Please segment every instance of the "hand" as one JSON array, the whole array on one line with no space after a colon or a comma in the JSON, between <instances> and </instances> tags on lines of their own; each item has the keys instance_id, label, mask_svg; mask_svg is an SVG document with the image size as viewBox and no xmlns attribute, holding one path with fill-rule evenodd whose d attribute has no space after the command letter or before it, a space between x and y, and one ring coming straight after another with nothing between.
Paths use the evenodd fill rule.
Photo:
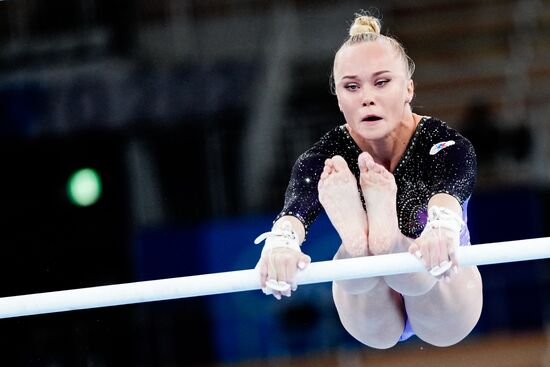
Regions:
<instances>
[{"instance_id":1,"label":"hand","mask_svg":"<svg viewBox=\"0 0 550 367\"><path fill-rule=\"evenodd\" d=\"M425 228L421 235L414 242L409 248L409 252L421 259L430 274L439 280L444 279L449 282L453 273L458 271L458 262L456 256L456 252L460 242L460 232L463 225L465 225L461 218L450 210L445 208L432 206L429 211L429 218Z\"/></svg>"},{"instance_id":2,"label":"hand","mask_svg":"<svg viewBox=\"0 0 550 367\"><path fill-rule=\"evenodd\" d=\"M298 237L292 228L291 223L284 220L281 226L258 236L254 242L258 244L265 240L265 244L259 261L256 267L259 269L261 287L264 294L268 295L272 294L275 298L280 299L282 295L287 296L291 296L291 291L295 291L297 286L295 277L297 270L304 270L311 261L310 257L302 253L300 247Z\"/></svg>"},{"instance_id":3,"label":"hand","mask_svg":"<svg viewBox=\"0 0 550 367\"><path fill-rule=\"evenodd\" d=\"M279 300L284 296L290 297L292 291L296 291L297 288L296 279L297 270L304 270L311 261L310 257L297 250L291 248L279 247L263 252L257 266L260 273L260 280L262 291L267 295L272 295Z\"/></svg>"}]
</instances>

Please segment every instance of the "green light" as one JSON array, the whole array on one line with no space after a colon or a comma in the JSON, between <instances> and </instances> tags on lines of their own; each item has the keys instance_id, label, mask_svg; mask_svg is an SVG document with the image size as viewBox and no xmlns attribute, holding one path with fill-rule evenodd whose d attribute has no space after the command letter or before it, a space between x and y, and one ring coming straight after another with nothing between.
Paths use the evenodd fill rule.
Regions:
<instances>
[{"instance_id":1,"label":"green light","mask_svg":"<svg viewBox=\"0 0 550 367\"><path fill-rule=\"evenodd\" d=\"M97 202L97 201L101 195L102 188L100 175L96 171L90 168L85 168L77 171L71 175L67 184L67 191L70 201L77 206L90 206Z\"/></svg>"}]
</instances>

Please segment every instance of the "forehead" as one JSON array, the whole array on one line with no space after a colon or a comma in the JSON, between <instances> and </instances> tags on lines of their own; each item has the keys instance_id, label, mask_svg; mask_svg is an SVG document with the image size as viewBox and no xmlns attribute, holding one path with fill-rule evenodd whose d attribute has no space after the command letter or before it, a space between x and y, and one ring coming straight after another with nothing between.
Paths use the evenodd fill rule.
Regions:
<instances>
[{"instance_id":1,"label":"forehead","mask_svg":"<svg viewBox=\"0 0 550 367\"><path fill-rule=\"evenodd\" d=\"M335 57L334 68L334 74L336 78L346 75L357 75L370 74L382 70L388 70L395 74L404 72L404 64L402 59L398 53L387 40L380 39L370 42L365 42L349 46L345 46L339 50Z\"/></svg>"}]
</instances>

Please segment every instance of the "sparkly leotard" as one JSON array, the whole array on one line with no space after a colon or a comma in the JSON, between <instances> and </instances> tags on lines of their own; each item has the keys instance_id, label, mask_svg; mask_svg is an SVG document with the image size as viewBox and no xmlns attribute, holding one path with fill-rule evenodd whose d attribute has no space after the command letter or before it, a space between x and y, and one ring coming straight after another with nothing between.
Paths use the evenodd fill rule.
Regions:
<instances>
[{"instance_id":1,"label":"sparkly leotard","mask_svg":"<svg viewBox=\"0 0 550 367\"><path fill-rule=\"evenodd\" d=\"M467 223L467 204L473 190L476 176L476 159L474 149L469 141L440 120L430 117L424 117L418 124L404 154L393 173L397 187L397 199L396 203L399 227L402 233L411 238L417 238L421 233L427 221L427 209L429 198L438 193L446 193L455 197L463 208L463 219ZM352 172L359 182L359 169L356 161L362 151L352 138L344 125L335 128L327 133L312 147L298 158L293 168L290 181L286 191L284 208L275 220L288 214L297 218L304 224L306 232L318 215L322 207L318 199L318 183L326 159L338 154L344 158ZM461 235L461 246L470 244L469 230L464 225ZM401 339L404 340L414 334L408 321Z\"/></svg>"},{"instance_id":2,"label":"sparkly leotard","mask_svg":"<svg viewBox=\"0 0 550 367\"><path fill-rule=\"evenodd\" d=\"M411 238L417 238L424 228L427 218L427 205L430 198L437 193L447 193L455 197L463 207L463 215L466 222L466 209L468 200L473 190L476 174L476 162L474 149L469 141L443 122L435 118L425 117L420 120L404 154L393 173L397 187L397 210L399 226L403 234ZM318 183L326 159L338 155L342 156L357 179L360 177L357 159L362 151L352 138L345 126L341 125L328 132L317 143L298 158L293 168L290 181L286 191L284 207L275 220L285 215L294 216L300 220L307 231L318 215L322 207L318 199ZM461 234L461 244L469 243L469 235L466 229ZM437 149L436 144L450 141L454 142Z\"/></svg>"}]
</instances>

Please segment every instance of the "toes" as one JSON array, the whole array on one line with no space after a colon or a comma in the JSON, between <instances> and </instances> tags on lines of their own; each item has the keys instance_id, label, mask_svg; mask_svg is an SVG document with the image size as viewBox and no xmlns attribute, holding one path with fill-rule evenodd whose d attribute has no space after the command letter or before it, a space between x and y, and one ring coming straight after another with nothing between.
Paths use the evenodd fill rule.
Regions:
<instances>
[{"instance_id":1,"label":"toes","mask_svg":"<svg viewBox=\"0 0 550 367\"><path fill-rule=\"evenodd\" d=\"M338 155L335 155L332 159L332 161L335 171L340 172L347 170L349 170L347 163L344 159L344 158Z\"/></svg>"},{"instance_id":2,"label":"toes","mask_svg":"<svg viewBox=\"0 0 550 367\"><path fill-rule=\"evenodd\" d=\"M384 181L393 181L394 177L392 173L388 171L385 167L373 161L370 163L370 167L368 168L370 172L373 172L383 178Z\"/></svg>"},{"instance_id":3,"label":"toes","mask_svg":"<svg viewBox=\"0 0 550 367\"><path fill-rule=\"evenodd\" d=\"M334 165L331 158L325 160L323 170L321 174L319 184L321 185L334 171Z\"/></svg>"},{"instance_id":4,"label":"toes","mask_svg":"<svg viewBox=\"0 0 550 367\"><path fill-rule=\"evenodd\" d=\"M332 169L331 168L329 165L325 164L325 165L321 174L320 179L322 181L324 181L330 174Z\"/></svg>"},{"instance_id":5,"label":"toes","mask_svg":"<svg viewBox=\"0 0 550 367\"><path fill-rule=\"evenodd\" d=\"M372 171L376 173L381 175L386 178L390 178L392 176L390 172L383 166L375 162L371 155L367 152L362 152L358 158L358 165L361 173L367 173L368 171Z\"/></svg>"},{"instance_id":6,"label":"toes","mask_svg":"<svg viewBox=\"0 0 550 367\"><path fill-rule=\"evenodd\" d=\"M374 163L374 159L372 157L368 152L363 152L359 155L358 160L358 164L361 172L366 172L371 169Z\"/></svg>"},{"instance_id":7,"label":"toes","mask_svg":"<svg viewBox=\"0 0 550 367\"><path fill-rule=\"evenodd\" d=\"M334 165L332 159L331 160L330 158L325 160L324 171L326 171L329 175L334 169Z\"/></svg>"},{"instance_id":8,"label":"toes","mask_svg":"<svg viewBox=\"0 0 550 367\"><path fill-rule=\"evenodd\" d=\"M330 186L336 186L345 185L353 181L354 179L353 175L349 169L348 165L344 158L338 155L336 155L333 157L325 160L325 164L322 171L318 185L319 195L319 199L323 201L324 195L324 191L329 189Z\"/></svg>"},{"instance_id":9,"label":"toes","mask_svg":"<svg viewBox=\"0 0 550 367\"><path fill-rule=\"evenodd\" d=\"M373 162L373 164L371 170L378 174L382 175L382 176L386 177L386 173L390 173L381 165Z\"/></svg>"},{"instance_id":10,"label":"toes","mask_svg":"<svg viewBox=\"0 0 550 367\"><path fill-rule=\"evenodd\" d=\"M382 174L383 172L383 167L378 164L374 163L372 166L371 170L376 173L378 174Z\"/></svg>"},{"instance_id":11,"label":"toes","mask_svg":"<svg viewBox=\"0 0 550 367\"><path fill-rule=\"evenodd\" d=\"M395 179L394 175L382 166L379 167L381 167L381 171L380 174L384 177L386 181L393 182L395 182Z\"/></svg>"},{"instance_id":12,"label":"toes","mask_svg":"<svg viewBox=\"0 0 550 367\"><path fill-rule=\"evenodd\" d=\"M374 160L372 156L366 151L363 151L359 156L359 160L369 161L373 161Z\"/></svg>"},{"instance_id":13,"label":"toes","mask_svg":"<svg viewBox=\"0 0 550 367\"><path fill-rule=\"evenodd\" d=\"M358 158L358 163L359 169L361 173L366 173L368 170L365 157L362 155L366 153L362 153Z\"/></svg>"}]
</instances>

